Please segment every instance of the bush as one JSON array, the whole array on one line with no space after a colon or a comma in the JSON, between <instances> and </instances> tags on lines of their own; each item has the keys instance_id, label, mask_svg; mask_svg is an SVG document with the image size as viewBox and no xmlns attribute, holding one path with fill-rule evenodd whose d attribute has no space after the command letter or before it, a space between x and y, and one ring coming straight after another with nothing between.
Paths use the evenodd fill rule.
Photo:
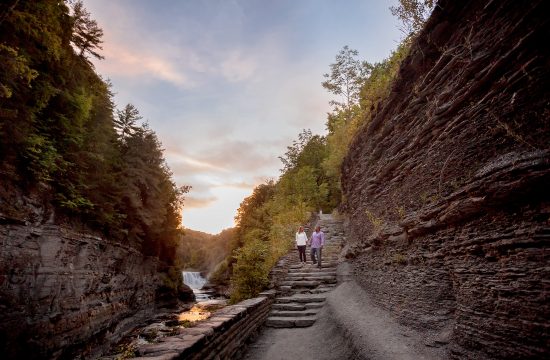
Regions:
<instances>
[{"instance_id":1,"label":"bush","mask_svg":"<svg viewBox=\"0 0 550 360\"><path fill-rule=\"evenodd\" d=\"M233 275L231 279L231 285L233 289L230 300L232 304L244 299L256 296L266 287L269 281L268 278L270 267L266 259L271 255L267 243L257 239L249 242L244 246L236 251L235 259L237 260L233 268Z\"/></svg>"}]
</instances>

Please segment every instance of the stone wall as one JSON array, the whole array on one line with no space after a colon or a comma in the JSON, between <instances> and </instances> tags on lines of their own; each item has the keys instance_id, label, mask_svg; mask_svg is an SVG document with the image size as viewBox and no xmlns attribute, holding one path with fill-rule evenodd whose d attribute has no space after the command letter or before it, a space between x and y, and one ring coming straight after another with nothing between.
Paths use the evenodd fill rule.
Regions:
<instances>
[{"instance_id":1,"label":"stone wall","mask_svg":"<svg viewBox=\"0 0 550 360\"><path fill-rule=\"evenodd\" d=\"M141 345L137 350L138 359L154 359L158 360L181 359L197 360L220 359L235 359L239 358L243 345L260 329L268 315L272 305L275 291L271 290L263 293L258 297L242 301L234 305L227 306L216 312L208 319L191 328L182 328L173 336L162 338L160 343Z\"/></svg>"},{"instance_id":2,"label":"stone wall","mask_svg":"<svg viewBox=\"0 0 550 360\"><path fill-rule=\"evenodd\" d=\"M144 259L141 253L126 245L110 242L105 239L51 223L36 223L0 216L0 351L4 359L71 358L76 354L89 356L118 339L127 332L138 322L153 314L155 307L155 293L161 281L157 272L158 264L154 258Z\"/></svg>"},{"instance_id":3,"label":"stone wall","mask_svg":"<svg viewBox=\"0 0 550 360\"><path fill-rule=\"evenodd\" d=\"M550 34L550 26L543 1L503 1L440 1L402 66L391 93L368 126L360 130L344 162L342 183L345 200L343 207L348 216L348 257L352 259L356 279L375 301L401 322L422 332L436 333L438 341L427 346L447 346L453 358L542 358L550 354L550 300L548 296L550 221L550 67L547 40Z\"/></svg>"}]
</instances>

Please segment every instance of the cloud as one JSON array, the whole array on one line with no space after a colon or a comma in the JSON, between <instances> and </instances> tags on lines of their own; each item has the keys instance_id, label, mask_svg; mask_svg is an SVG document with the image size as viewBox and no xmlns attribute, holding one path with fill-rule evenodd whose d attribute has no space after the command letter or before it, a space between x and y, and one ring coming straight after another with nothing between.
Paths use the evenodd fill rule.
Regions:
<instances>
[{"instance_id":1,"label":"cloud","mask_svg":"<svg viewBox=\"0 0 550 360\"><path fill-rule=\"evenodd\" d=\"M262 142L252 142L240 140L228 140L218 145L210 148L198 156L198 161L210 164L215 167L220 167L232 172L241 171L256 173L260 169L269 167L278 162L277 157L269 150L268 146L263 146Z\"/></svg>"},{"instance_id":2,"label":"cloud","mask_svg":"<svg viewBox=\"0 0 550 360\"><path fill-rule=\"evenodd\" d=\"M165 156L170 163L170 167L174 174L179 174L202 173L202 172L213 173L226 172L227 169L214 163L212 163L207 160L203 160L188 156L175 151L171 151L165 150Z\"/></svg>"},{"instance_id":3,"label":"cloud","mask_svg":"<svg viewBox=\"0 0 550 360\"><path fill-rule=\"evenodd\" d=\"M230 82L238 82L245 81L253 77L258 67L257 60L250 56L246 56L239 50L234 50L227 54L226 58L221 64L220 70L222 75Z\"/></svg>"},{"instance_id":4,"label":"cloud","mask_svg":"<svg viewBox=\"0 0 550 360\"><path fill-rule=\"evenodd\" d=\"M217 185L216 187L236 188L237 189L252 189L256 186L255 184L243 181L239 182L231 182Z\"/></svg>"},{"instance_id":5,"label":"cloud","mask_svg":"<svg viewBox=\"0 0 550 360\"><path fill-rule=\"evenodd\" d=\"M105 43L103 55L111 61L105 62L98 62L96 65L101 72L109 74L116 74L117 76L132 77L140 76L146 78L155 78L183 88L192 88L197 85L196 81L192 80L189 74L189 70L179 64L176 59L172 59L162 55L144 53L142 49L130 48L120 43L113 42ZM195 58L197 56L190 53L189 57ZM194 66L200 69L200 64Z\"/></svg>"},{"instance_id":6,"label":"cloud","mask_svg":"<svg viewBox=\"0 0 550 360\"><path fill-rule=\"evenodd\" d=\"M184 202L184 207L188 209L191 208L203 208L211 206L211 205L217 201L218 201L218 197L212 196L205 198L196 197L190 196L186 196Z\"/></svg>"}]
</instances>

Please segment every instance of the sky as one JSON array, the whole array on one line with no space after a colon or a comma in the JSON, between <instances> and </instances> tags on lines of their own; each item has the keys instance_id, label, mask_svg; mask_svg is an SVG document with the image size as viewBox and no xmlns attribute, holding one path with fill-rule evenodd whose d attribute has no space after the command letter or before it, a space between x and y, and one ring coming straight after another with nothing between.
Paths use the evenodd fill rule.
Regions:
<instances>
[{"instance_id":1,"label":"sky","mask_svg":"<svg viewBox=\"0 0 550 360\"><path fill-rule=\"evenodd\" d=\"M350 0L85 0L84 5L104 31L102 56L106 59L94 61L97 72L112 83L115 103L120 110L129 102L136 107L163 144L165 157L177 185L191 185L193 189L186 195L183 213L183 227L215 234L234 225L234 217L241 201L252 193L253 188L269 179L278 179L282 165L279 158L303 129L310 129L317 134L326 134L325 124L331 95L320 85L337 53L346 45L359 51L360 58L372 62L380 61L390 55L402 37L398 22L388 10L396 1Z\"/></svg>"}]
</instances>

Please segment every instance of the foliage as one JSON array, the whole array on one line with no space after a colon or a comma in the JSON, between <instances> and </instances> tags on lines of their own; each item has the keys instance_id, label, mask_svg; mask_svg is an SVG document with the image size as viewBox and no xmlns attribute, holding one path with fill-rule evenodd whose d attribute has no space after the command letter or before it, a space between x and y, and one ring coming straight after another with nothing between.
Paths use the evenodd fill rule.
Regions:
<instances>
[{"instance_id":1,"label":"foliage","mask_svg":"<svg viewBox=\"0 0 550 360\"><path fill-rule=\"evenodd\" d=\"M334 106L334 111L342 111L348 113L352 111L352 107L357 103L361 86L363 82L370 72L372 65L365 61L361 61L357 59L358 51L350 48L346 45L336 56L335 63L329 65L332 72L323 75L326 79L322 84L323 87L335 95L340 96L341 101L333 100L329 103Z\"/></svg>"},{"instance_id":2,"label":"foliage","mask_svg":"<svg viewBox=\"0 0 550 360\"><path fill-rule=\"evenodd\" d=\"M235 238L232 245L233 255L224 265L231 271L232 300L236 301L257 295L267 283L269 271L282 255L286 254L294 244L294 234L298 226L307 223L311 213L320 209L330 211L336 205L332 201L330 189L336 187L336 179L327 177L321 166L327 155L327 147L325 138L313 134L307 129L298 134L298 140L288 147L284 156L280 157L283 164L282 174L277 182L269 181L255 188L252 195L243 200L237 213Z\"/></svg>"},{"instance_id":3,"label":"foliage","mask_svg":"<svg viewBox=\"0 0 550 360\"><path fill-rule=\"evenodd\" d=\"M127 104L123 110L117 110L117 115L114 121L114 126L117 132L118 139L123 143L125 143L128 137L136 133L139 129L138 123L142 118L137 109L131 104Z\"/></svg>"},{"instance_id":4,"label":"foliage","mask_svg":"<svg viewBox=\"0 0 550 360\"><path fill-rule=\"evenodd\" d=\"M58 0L19 0L0 3L0 169L3 184L18 184L23 192L41 191L45 201L53 201L58 219L78 221L105 234L111 239L125 242L149 255L156 256L168 264L173 264L176 245L180 237L181 209L188 187L176 187L163 157L162 147L154 132L145 125L139 123L139 112L130 104L116 114L126 116L124 123L116 123L110 85L96 74L88 57L103 58L99 53L103 32L80 1L73 2L72 11L66 2ZM1 192L2 207L11 207L10 212L17 211L17 203L6 198L9 194Z\"/></svg>"},{"instance_id":5,"label":"foliage","mask_svg":"<svg viewBox=\"0 0 550 360\"><path fill-rule=\"evenodd\" d=\"M327 177L331 178L338 179L332 193L340 193L340 170L343 159L347 153L350 144L358 129L363 126L367 125L376 113L379 103L388 96L391 89L391 84L396 77L401 63L409 51L409 41L404 41L389 57L381 62L370 65L370 74L360 81L361 85L356 103L353 103L350 109L337 109L328 115L327 126L329 133L326 138L327 146L327 155L322 165Z\"/></svg>"},{"instance_id":6,"label":"foliage","mask_svg":"<svg viewBox=\"0 0 550 360\"><path fill-rule=\"evenodd\" d=\"M101 44L102 42L103 31L97 24L96 20L92 19L90 14L84 7L82 1L77 1L73 6L73 32L71 40L72 44L79 50L79 56L86 58L86 52L98 59L102 59L105 58L96 51L102 50Z\"/></svg>"},{"instance_id":7,"label":"foliage","mask_svg":"<svg viewBox=\"0 0 550 360\"><path fill-rule=\"evenodd\" d=\"M225 259L230 254L230 247L234 237L235 229L232 228L224 230L217 235L213 235L202 232L189 229L185 229L182 234L178 245L176 258L179 260L181 269L192 269L196 271L204 272L210 274L217 270L222 271L222 262L226 264ZM209 276L209 281L212 281L212 276ZM219 279L214 282L218 283Z\"/></svg>"},{"instance_id":8,"label":"foliage","mask_svg":"<svg viewBox=\"0 0 550 360\"><path fill-rule=\"evenodd\" d=\"M390 7L391 13L399 19L402 23L402 30L408 38L413 36L420 31L431 13L435 5L435 0L399 0L399 5Z\"/></svg>"},{"instance_id":9,"label":"foliage","mask_svg":"<svg viewBox=\"0 0 550 360\"><path fill-rule=\"evenodd\" d=\"M234 303L259 293L268 283L268 273L270 268L268 260L269 256L269 248L267 243L257 239L252 239L241 248L237 249L235 255L236 262L233 268L233 274L231 281L233 291L231 295L231 301Z\"/></svg>"}]
</instances>

